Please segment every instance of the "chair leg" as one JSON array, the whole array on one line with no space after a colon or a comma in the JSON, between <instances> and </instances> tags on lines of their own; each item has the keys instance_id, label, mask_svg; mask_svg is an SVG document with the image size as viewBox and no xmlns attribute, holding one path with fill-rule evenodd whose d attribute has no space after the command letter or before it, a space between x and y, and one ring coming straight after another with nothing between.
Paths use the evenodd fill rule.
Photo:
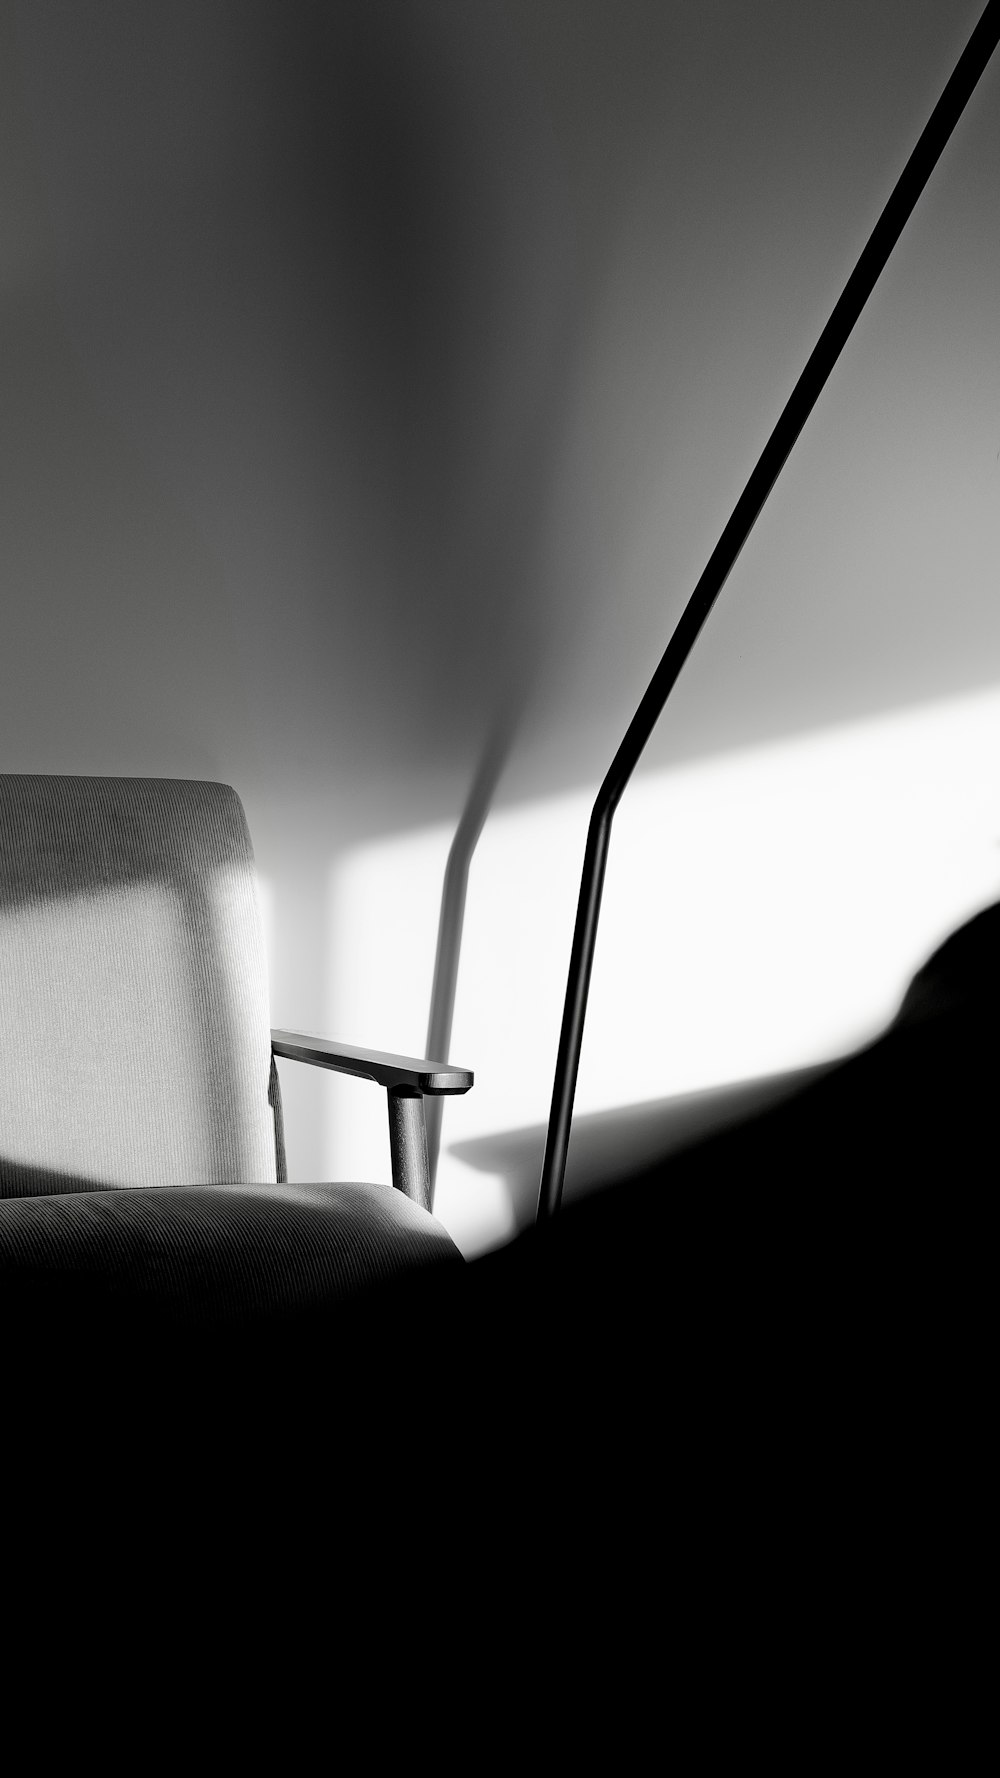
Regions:
<instances>
[{"instance_id":1,"label":"chair leg","mask_svg":"<svg viewBox=\"0 0 1000 1778\"><path fill-rule=\"evenodd\" d=\"M423 1097L418 1090L403 1087L390 1089L387 1093L392 1175L393 1186L428 1210L433 1206L429 1171Z\"/></svg>"}]
</instances>

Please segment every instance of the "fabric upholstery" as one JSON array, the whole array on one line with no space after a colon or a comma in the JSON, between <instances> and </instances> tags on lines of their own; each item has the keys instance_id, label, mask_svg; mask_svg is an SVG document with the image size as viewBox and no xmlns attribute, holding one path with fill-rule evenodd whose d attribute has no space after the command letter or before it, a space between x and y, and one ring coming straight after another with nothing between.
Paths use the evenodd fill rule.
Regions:
<instances>
[{"instance_id":1,"label":"fabric upholstery","mask_svg":"<svg viewBox=\"0 0 1000 1778\"><path fill-rule=\"evenodd\" d=\"M188 1327L235 1326L261 1316L296 1315L353 1299L405 1271L461 1258L445 1230L420 1207L389 1186L355 1184L222 1186L87 1192L73 1196L23 1197L5 1202L0 1220L0 1295L7 1299L28 1281L31 1295L45 1312L55 1300L52 1288L72 1284L74 1309L79 1309L89 1290L92 1300L142 1301L167 1320Z\"/></svg>"},{"instance_id":2,"label":"fabric upholstery","mask_svg":"<svg viewBox=\"0 0 1000 1778\"><path fill-rule=\"evenodd\" d=\"M191 781L24 775L0 777L0 1197L123 1186L275 1182L280 1108L270 1050L267 984L251 844L240 800L229 786Z\"/></svg>"},{"instance_id":3,"label":"fabric upholstery","mask_svg":"<svg viewBox=\"0 0 1000 1778\"><path fill-rule=\"evenodd\" d=\"M278 1075L271 1052L267 983L252 850L242 806L231 787L211 783L76 777L0 776L0 1327L18 1340L21 1359L73 1343L88 1351L107 1334L119 1361L150 1327L244 1330L326 1313L404 1274L462 1257L441 1224L388 1185L286 1185Z\"/></svg>"}]
</instances>

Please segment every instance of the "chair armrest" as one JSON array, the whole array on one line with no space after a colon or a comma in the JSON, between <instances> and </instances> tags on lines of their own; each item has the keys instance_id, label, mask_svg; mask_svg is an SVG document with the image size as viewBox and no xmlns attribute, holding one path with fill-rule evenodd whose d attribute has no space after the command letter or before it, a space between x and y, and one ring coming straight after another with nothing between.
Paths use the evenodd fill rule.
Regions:
<instances>
[{"instance_id":1,"label":"chair armrest","mask_svg":"<svg viewBox=\"0 0 1000 1778\"><path fill-rule=\"evenodd\" d=\"M389 1089L408 1089L422 1094L453 1095L466 1093L475 1082L472 1071L453 1065L362 1048L305 1033L271 1029L272 1050L275 1055L371 1080Z\"/></svg>"}]
</instances>

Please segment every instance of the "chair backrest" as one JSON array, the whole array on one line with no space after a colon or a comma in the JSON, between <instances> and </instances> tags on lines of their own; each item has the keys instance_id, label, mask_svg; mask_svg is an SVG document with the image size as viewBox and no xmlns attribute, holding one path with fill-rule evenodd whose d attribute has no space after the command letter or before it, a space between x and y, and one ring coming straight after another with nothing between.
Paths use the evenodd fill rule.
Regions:
<instances>
[{"instance_id":1,"label":"chair backrest","mask_svg":"<svg viewBox=\"0 0 1000 1778\"><path fill-rule=\"evenodd\" d=\"M276 1181L276 1081L271 1062L267 984L252 848L242 807L230 786L192 781L22 775L0 777L0 1196L102 1186Z\"/></svg>"}]
</instances>

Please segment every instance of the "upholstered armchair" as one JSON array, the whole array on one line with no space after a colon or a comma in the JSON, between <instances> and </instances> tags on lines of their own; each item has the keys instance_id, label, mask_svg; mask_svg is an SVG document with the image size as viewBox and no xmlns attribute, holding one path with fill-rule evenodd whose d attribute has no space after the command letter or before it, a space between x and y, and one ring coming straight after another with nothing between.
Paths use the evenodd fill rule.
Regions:
<instances>
[{"instance_id":1,"label":"upholstered armchair","mask_svg":"<svg viewBox=\"0 0 1000 1778\"><path fill-rule=\"evenodd\" d=\"M422 1267L460 1261L460 1253L431 1211L423 1120L423 1095L465 1093L474 1080L470 1071L433 1061L369 1051L303 1033L270 1030L266 972L250 838L239 797L226 785L191 781L30 775L0 777L0 1282L17 1300L92 1287L104 1303L141 1302L180 1325L238 1324L241 1319L322 1309ZM392 1183L287 1184L276 1055L364 1077L387 1090Z\"/></svg>"}]
</instances>

